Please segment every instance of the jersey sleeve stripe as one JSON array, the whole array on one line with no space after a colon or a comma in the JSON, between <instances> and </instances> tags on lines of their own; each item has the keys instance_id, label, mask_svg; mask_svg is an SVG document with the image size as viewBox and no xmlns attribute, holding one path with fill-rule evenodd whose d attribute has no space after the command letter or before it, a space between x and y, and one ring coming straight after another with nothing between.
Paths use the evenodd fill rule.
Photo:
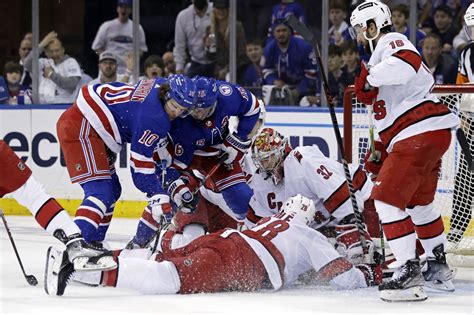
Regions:
<instances>
[{"instance_id":1,"label":"jersey sleeve stripe","mask_svg":"<svg viewBox=\"0 0 474 315\"><path fill-rule=\"evenodd\" d=\"M350 262L342 257L340 257L331 261L325 265L318 271L317 275L318 279L320 279L325 282L328 282L336 277L341 274L350 270L353 266Z\"/></svg>"},{"instance_id":2,"label":"jersey sleeve stripe","mask_svg":"<svg viewBox=\"0 0 474 315\"><path fill-rule=\"evenodd\" d=\"M243 115L246 116L252 116L258 113L259 113L260 109L260 104L258 100L253 94L254 93L249 93L251 94L251 98L252 102L250 109Z\"/></svg>"},{"instance_id":3,"label":"jersey sleeve stripe","mask_svg":"<svg viewBox=\"0 0 474 315\"><path fill-rule=\"evenodd\" d=\"M409 64L415 71L416 72L418 72L422 62L421 56L417 53L413 51L409 50L400 50L393 54L393 56Z\"/></svg>"},{"instance_id":4,"label":"jersey sleeve stripe","mask_svg":"<svg viewBox=\"0 0 474 315\"><path fill-rule=\"evenodd\" d=\"M431 222L421 225L415 225L415 229L417 234L417 236L420 240L433 238L440 235L444 232L444 228L443 223L441 216L439 216L439 217Z\"/></svg>"},{"instance_id":5,"label":"jersey sleeve stripe","mask_svg":"<svg viewBox=\"0 0 474 315\"><path fill-rule=\"evenodd\" d=\"M450 115L451 113L447 106L442 103L435 103L431 101L425 101L416 106L409 109L395 120L393 124L384 129L379 132L380 139L387 148L390 144L393 138L397 135L404 129L417 123L433 117L437 117L446 115Z\"/></svg>"},{"instance_id":6,"label":"jersey sleeve stripe","mask_svg":"<svg viewBox=\"0 0 474 315\"><path fill-rule=\"evenodd\" d=\"M324 201L324 205L330 214L334 213L341 206L350 198L349 189L345 181ZM360 168L354 173L353 180L353 185L356 190L360 190L365 184L367 180L367 176L365 172Z\"/></svg>"}]
</instances>

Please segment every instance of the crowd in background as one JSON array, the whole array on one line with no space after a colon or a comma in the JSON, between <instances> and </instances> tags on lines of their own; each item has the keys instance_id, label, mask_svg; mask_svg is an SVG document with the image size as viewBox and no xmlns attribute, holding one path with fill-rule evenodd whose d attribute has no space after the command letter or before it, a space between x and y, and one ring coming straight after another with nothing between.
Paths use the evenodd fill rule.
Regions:
<instances>
[{"instance_id":1,"label":"crowd in background","mask_svg":"<svg viewBox=\"0 0 474 315\"><path fill-rule=\"evenodd\" d=\"M270 104L309 106L321 106L321 79L312 47L290 28L285 19L290 15L295 15L302 23L307 23L303 7L295 0L257 1L263 11L271 9L270 26L264 36L256 34L246 34L244 25L239 20L236 25L237 59L237 83L249 89ZM117 0L117 18L103 23L98 30L91 48L98 54L98 76L92 79L81 67L77 60L66 53L58 33L51 31L40 42L39 104L72 103L75 99L80 87L86 84L100 84L116 81L134 84L132 47L133 43L132 0ZM140 25L139 32L140 57L146 52L147 58L141 58L143 64L143 75L138 79L164 77L177 73L183 73L189 76L201 75L214 77L220 80L229 80L229 0L193 0L191 4L177 15L175 24L174 45L161 56L148 51L146 33ZM467 0L418 0L416 46L433 75L436 84L454 84L456 79L458 54L470 40L463 30L462 15L471 2ZM351 38L349 30L349 16L355 6L362 1L350 0L329 0L329 53L326 68L331 93L338 105L342 107L344 88L353 83L361 61L370 57ZM17 60L7 62L3 68L3 75L0 79L0 104L32 104L32 33L27 33L20 43ZM409 36L409 0L384 1L391 7L393 30ZM257 16L258 12L250 12Z\"/></svg>"}]
</instances>

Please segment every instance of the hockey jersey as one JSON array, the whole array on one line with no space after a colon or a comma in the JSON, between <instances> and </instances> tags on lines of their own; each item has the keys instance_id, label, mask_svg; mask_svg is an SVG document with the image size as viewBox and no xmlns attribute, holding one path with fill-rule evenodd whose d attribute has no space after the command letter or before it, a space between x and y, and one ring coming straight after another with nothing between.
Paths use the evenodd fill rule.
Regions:
<instances>
[{"instance_id":1,"label":"hockey jersey","mask_svg":"<svg viewBox=\"0 0 474 315\"><path fill-rule=\"evenodd\" d=\"M367 80L370 85L379 88L378 96L373 105L374 122L381 140L390 152L396 142L424 132L456 127L459 122L458 118L430 92L434 84L433 76L423 62L418 52L411 42L404 35L397 33L388 33L380 38L368 63L369 73Z\"/></svg>"},{"instance_id":2,"label":"hockey jersey","mask_svg":"<svg viewBox=\"0 0 474 315\"><path fill-rule=\"evenodd\" d=\"M115 82L99 85L83 86L76 101L77 106L105 143L113 152L118 153L124 143L131 143L130 166L133 180L136 187L150 196L155 194L164 193L160 180L156 177L153 156L155 150L166 150L167 140L167 133L171 127L168 116L164 110L163 105L159 99L158 86L155 80L142 80L136 86Z\"/></svg>"},{"instance_id":3,"label":"hockey jersey","mask_svg":"<svg viewBox=\"0 0 474 315\"><path fill-rule=\"evenodd\" d=\"M313 228L318 228L329 223L334 219L336 223L353 212L352 206L342 164L325 156L317 146L301 146L292 150L284 161L284 177L282 183L275 186L272 180L265 175L257 172L253 177L249 185L254 192L250 205L258 217L268 217L278 212L286 199L297 194L302 195L313 200L317 211ZM355 165L349 165L352 177L359 209L363 209L364 201L369 198L373 185L371 181L363 170Z\"/></svg>"}]
</instances>

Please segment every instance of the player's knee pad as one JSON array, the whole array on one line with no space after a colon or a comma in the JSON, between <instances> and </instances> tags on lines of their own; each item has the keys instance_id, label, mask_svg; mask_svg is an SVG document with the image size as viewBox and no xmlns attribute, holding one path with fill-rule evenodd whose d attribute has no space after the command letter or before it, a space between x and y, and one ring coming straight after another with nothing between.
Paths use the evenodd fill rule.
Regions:
<instances>
[{"instance_id":1,"label":"player's knee pad","mask_svg":"<svg viewBox=\"0 0 474 315\"><path fill-rule=\"evenodd\" d=\"M114 193L114 182L108 179L106 180L101 180L93 181L81 184L85 195L84 200L94 200L94 198L100 201L106 210L114 203L116 199L115 200L116 193ZM99 207L102 205L96 205Z\"/></svg>"},{"instance_id":2,"label":"player's knee pad","mask_svg":"<svg viewBox=\"0 0 474 315\"><path fill-rule=\"evenodd\" d=\"M392 222L404 219L409 216L406 212L397 207L378 200L374 200L376 210L379 216L380 221L383 223Z\"/></svg>"},{"instance_id":3,"label":"player's knee pad","mask_svg":"<svg viewBox=\"0 0 474 315\"><path fill-rule=\"evenodd\" d=\"M245 183L240 183L229 187L222 191L223 198L229 207L235 215L237 219L241 220L245 218L248 209L250 198L252 197L253 193L252 189Z\"/></svg>"}]
</instances>

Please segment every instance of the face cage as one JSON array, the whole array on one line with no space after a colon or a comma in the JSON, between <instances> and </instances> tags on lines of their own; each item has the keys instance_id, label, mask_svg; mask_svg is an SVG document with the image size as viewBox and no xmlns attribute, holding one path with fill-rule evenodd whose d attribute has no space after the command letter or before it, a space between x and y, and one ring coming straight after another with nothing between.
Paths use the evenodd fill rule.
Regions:
<instances>
[{"instance_id":1,"label":"face cage","mask_svg":"<svg viewBox=\"0 0 474 315\"><path fill-rule=\"evenodd\" d=\"M281 181L283 179L282 164L284 160L284 151L285 145L280 149L262 153L260 152L257 153L253 152L252 159L254 163L258 170L259 170L267 175L265 179L271 177L274 184L278 185ZM264 163L272 158L275 159L273 163L265 167Z\"/></svg>"}]
</instances>

